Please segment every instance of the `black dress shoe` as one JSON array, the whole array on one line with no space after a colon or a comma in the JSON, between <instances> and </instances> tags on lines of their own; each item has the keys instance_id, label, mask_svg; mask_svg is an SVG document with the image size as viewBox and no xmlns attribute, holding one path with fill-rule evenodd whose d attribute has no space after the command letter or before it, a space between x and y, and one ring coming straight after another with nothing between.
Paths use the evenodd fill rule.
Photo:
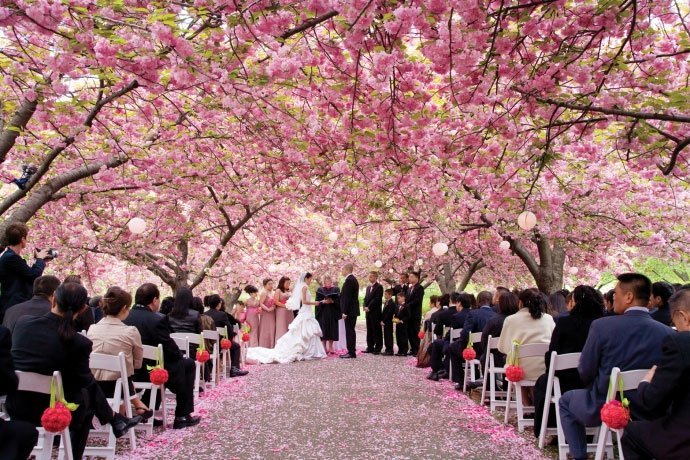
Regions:
<instances>
[{"instance_id":1,"label":"black dress shoe","mask_svg":"<svg viewBox=\"0 0 690 460\"><path fill-rule=\"evenodd\" d=\"M130 428L134 427L142 421L142 417L137 415L131 418L125 417L118 413L115 413L113 418L110 423L114 434L116 438L119 438L126 434Z\"/></svg>"},{"instance_id":2,"label":"black dress shoe","mask_svg":"<svg viewBox=\"0 0 690 460\"><path fill-rule=\"evenodd\" d=\"M446 370L442 370L438 372L438 375L440 379L447 379L448 377L448 372Z\"/></svg>"},{"instance_id":3,"label":"black dress shoe","mask_svg":"<svg viewBox=\"0 0 690 460\"><path fill-rule=\"evenodd\" d=\"M371 353L374 355L378 355L382 353L379 351L372 351Z\"/></svg>"},{"instance_id":4,"label":"black dress shoe","mask_svg":"<svg viewBox=\"0 0 690 460\"><path fill-rule=\"evenodd\" d=\"M439 379L438 375L436 372L432 371L427 377L427 379L434 381L438 381Z\"/></svg>"},{"instance_id":5,"label":"black dress shoe","mask_svg":"<svg viewBox=\"0 0 690 460\"><path fill-rule=\"evenodd\" d=\"M368 349L366 349L361 352L363 353L371 353L373 352Z\"/></svg>"},{"instance_id":6,"label":"black dress shoe","mask_svg":"<svg viewBox=\"0 0 690 460\"><path fill-rule=\"evenodd\" d=\"M397 353L396 356L402 357L406 357L407 355L407 353Z\"/></svg>"},{"instance_id":7,"label":"black dress shoe","mask_svg":"<svg viewBox=\"0 0 690 460\"><path fill-rule=\"evenodd\" d=\"M340 355L340 358L343 359L347 359L356 358L356 355L350 354L349 353L347 354Z\"/></svg>"},{"instance_id":8,"label":"black dress shoe","mask_svg":"<svg viewBox=\"0 0 690 460\"><path fill-rule=\"evenodd\" d=\"M163 421L162 419L154 418L153 422L153 426L156 427L164 426L163 425Z\"/></svg>"},{"instance_id":9,"label":"black dress shoe","mask_svg":"<svg viewBox=\"0 0 690 460\"><path fill-rule=\"evenodd\" d=\"M141 416L143 420L142 419L142 423L147 423L148 419L149 419L154 416L154 411L150 409L143 410L143 408L137 408L136 410L135 408L136 415Z\"/></svg>"},{"instance_id":10,"label":"black dress shoe","mask_svg":"<svg viewBox=\"0 0 690 460\"><path fill-rule=\"evenodd\" d=\"M461 383L457 383L454 385L454 389L458 391L463 391L463 384Z\"/></svg>"},{"instance_id":11,"label":"black dress shoe","mask_svg":"<svg viewBox=\"0 0 690 460\"><path fill-rule=\"evenodd\" d=\"M244 370L238 369L240 368L233 367L230 371L230 377L239 377L247 375L249 372Z\"/></svg>"},{"instance_id":12,"label":"black dress shoe","mask_svg":"<svg viewBox=\"0 0 690 460\"><path fill-rule=\"evenodd\" d=\"M200 424L201 417L194 417L190 415L185 417L179 417L175 418L173 425L173 429L181 429L194 426Z\"/></svg>"},{"instance_id":13,"label":"black dress shoe","mask_svg":"<svg viewBox=\"0 0 690 460\"><path fill-rule=\"evenodd\" d=\"M382 353L383 355L388 356L392 356L395 354L391 351L386 351Z\"/></svg>"},{"instance_id":14,"label":"black dress shoe","mask_svg":"<svg viewBox=\"0 0 690 460\"><path fill-rule=\"evenodd\" d=\"M468 388L473 389L481 388L483 385L484 384L480 381L478 382L469 382L468 384Z\"/></svg>"}]
</instances>

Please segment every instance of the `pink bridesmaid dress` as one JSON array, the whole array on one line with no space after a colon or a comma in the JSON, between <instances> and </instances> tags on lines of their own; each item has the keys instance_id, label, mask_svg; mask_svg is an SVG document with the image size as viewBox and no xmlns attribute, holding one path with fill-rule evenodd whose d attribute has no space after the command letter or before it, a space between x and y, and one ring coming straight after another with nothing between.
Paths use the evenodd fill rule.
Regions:
<instances>
[{"instance_id":1,"label":"pink bridesmaid dress","mask_svg":"<svg viewBox=\"0 0 690 460\"><path fill-rule=\"evenodd\" d=\"M246 302L246 322L250 327L250 333L249 331L250 338L249 343L249 347L255 347L259 346L260 323L260 319L259 312L260 308L258 300L254 301L257 303L253 304L252 303L255 299L251 299Z\"/></svg>"},{"instance_id":2,"label":"pink bridesmaid dress","mask_svg":"<svg viewBox=\"0 0 690 460\"><path fill-rule=\"evenodd\" d=\"M286 333L290 324L294 318L294 314L292 310L288 310L287 308L278 306L276 304L276 332L275 337L276 341ZM279 296L280 302L284 304L289 299L290 295L289 293L284 293L279 291Z\"/></svg>"},{"instance_id":3,"label":"pink bridesmaid dress","mask_svg":"<svg viewBox=\"0 0 690 460\"><path fill-rule=\"evenodd\" d=\"M276 339L276 311L267 311L262 309L261 314L261 324L259 336L259 346L266 348L274 348ZM264 301L264 305L269 308L273 307L274 303L272 296L267 296Z\"/></svg>"}]
</instances>

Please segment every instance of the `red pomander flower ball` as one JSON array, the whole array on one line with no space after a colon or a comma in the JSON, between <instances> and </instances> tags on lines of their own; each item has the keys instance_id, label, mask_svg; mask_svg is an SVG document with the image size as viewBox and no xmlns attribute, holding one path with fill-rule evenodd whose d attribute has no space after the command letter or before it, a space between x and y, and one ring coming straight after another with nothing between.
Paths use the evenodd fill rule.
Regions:
<instances>
[{"instance_id":1,"label":"red pomander flower ball","mask_svg":"<svg viewBox=\"0 0 690 460\"><path fill-rule=\"evenodd\" d=\"M621 429L625 428L630 420L630 413L629 409L623 406L619 400L613 400L603 405L600 411L601 420L612 429Z\"/></svg>"},{"instance_id":2,"label":"red pomander flower ball","mask_svg":"<svg viewBox=\"0 0 690 460\"><path fill-rule=\"evenodd\" d=\"M462 358L463 356L464 360L469 361L474 360L476 357L476 352L472 347L468 347L464 349L462 353Z\"/></svg>"},{"instance_id":3,"label":"red pomander flower ball","mask_svg":"<svg viewBox=\"0 0 690 460\"><path fill-rule=\"evenodd\" d=\"M418 334L418 338L421 340L424 339L425 335L425 332L424 331L420 331Z\"/></svg>"},{"instance_id":4,"label":"red pomander flower ball","mask_svg":"<svg viewBox=\"0 0 690 460\"><path fill-rule=\"evenodd\" d=\"M222 340L221 338L220 345L221 349L226 350L231 348L231 342L229 339L223 338Z\"/></svg>"},{"instance_id":5,"label":"red pomander flower ball","mask_svg":"<svg viewBox=\"0 0 690 460\"><path fill-rule=\"evenodd\" d=\"M168 371L161 367L156 367L149 372L149 377L152 384L156 385L160 385L165 384L168 380L169 376Z\"/></svg>"},{"instance_id":6,"label":"red pomander flower ball","mask_svg":"<svg viewBox=\"0 0 690 460\"><path fill-rule=\"evenodd\" d=\"M250 336L249 333L244 332L242 336L242 341L244 342L248 342L250 340Z\"/></svg>"},{"instance_id":7,"label":"red pomander flower ball","mask_svg":"<svg viewBox=\"0 0 690 460\"><path fill-rule=\"evenodd\" d=\"M56 402L55 407L45 409L41 417L41 425L47 432L57 433L62 431L70 425L72 417L69 409L61 402Z\"/></svg>"},{"instance_id":8,"label":"red pomander flower ball","mask_svg":"<svg viewBox=\"0 0 690 460\"><path fill-rule=\"evenodd\" d=\"M506 378L511 382L515 383L523 380L525 375L524 370L520 366L516 365L508 365L505 370Z\"/></svg>"},{"instance_id":9,"label":"red pomander flower ball","mask_svg":"<svg viewBox=\"0 0 690 460\"><path fill-rule=\"evenodd\" d=\"M203 350L201 351L197 351L196 356L196 360L201 363L204 363L210 359L210 355L208 351L207 350Z\"/></svg>"}]
</instances>

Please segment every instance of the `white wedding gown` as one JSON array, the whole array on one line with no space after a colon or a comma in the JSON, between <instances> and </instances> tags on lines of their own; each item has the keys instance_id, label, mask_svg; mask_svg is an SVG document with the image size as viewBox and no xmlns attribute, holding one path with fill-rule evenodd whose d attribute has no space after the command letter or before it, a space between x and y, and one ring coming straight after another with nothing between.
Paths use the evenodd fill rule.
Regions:
<instances>
[{"instance_id":1,"label":"white wedding gown","mask_svg":"<svg viewBox=\"0 0 690 460\"><path fill-rule=\"evenodd\" d=\"M249 363L260 363L264 364L275 363L288 363L296 361L326 358L326 353L321 341L322 331L313 313L311 305L305 305L300 308L297 316L289 326L288 332L278 339L274 348L253 347L248 349L246 358ZM309 291L306 299L311 300Z\"/></svg>"}]
</instances>

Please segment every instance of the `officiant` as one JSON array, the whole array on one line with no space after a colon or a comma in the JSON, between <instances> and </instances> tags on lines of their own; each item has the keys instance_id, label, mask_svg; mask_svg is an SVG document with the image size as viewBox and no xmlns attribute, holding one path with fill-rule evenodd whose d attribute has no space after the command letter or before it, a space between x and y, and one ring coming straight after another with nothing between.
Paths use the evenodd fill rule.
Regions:
<instances>
[{"instance_id":1,"label":"officiant","mask_svg":"<svg viewBox=\"0 0 690 460\"><path fill-rule=\"evenodd\" d=\"M315 300L320 303L315 307L315 316L322 330L322 342L327 353L335 353L333 342L339 340L339 334L338 321L341 317L340 305L339 301L340 291L338 287L333 284L333 280L330 275L324 276L322 286L317 289Z\"/></svg>"}]
</instances>

